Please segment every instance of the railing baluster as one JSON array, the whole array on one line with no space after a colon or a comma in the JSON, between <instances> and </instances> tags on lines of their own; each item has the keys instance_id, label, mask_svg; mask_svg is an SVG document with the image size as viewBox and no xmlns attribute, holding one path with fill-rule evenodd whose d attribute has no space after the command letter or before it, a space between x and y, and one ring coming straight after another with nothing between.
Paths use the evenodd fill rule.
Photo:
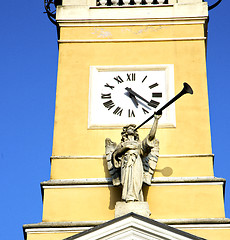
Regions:
<instances>
[{"instance_id":1,"label":"railing baluster","mask_svg":"<svg viewBox=\"0 0 230 240\"><path fill-rule=\"evenodd\" d=\"M111 0L111 2L113 6L117 6L118 5L118 1L120 0Z\"/></svg>"},{"instance_id":2,"label":"railing baluster","mask_svg":"<svg viewBox=\"0 0 230 240\"><path fill-rule=\"evenodd\" d=\"M107 0L100 0L101 7L102 6L106 6Z\"/></svg>"},{"instance_id":3,"label":"railing baluster","mask_svg":"<svg viewBox=\"0 0 230 240\"><path fill-rule=\"evenodd\" d=\"M130 0L123 0L123 2L125 6L129 5Z\"/></svg>"},{"instance_id":4,"label":"railing baluster","mask_svg":"<svg viewBox=\"0 0 230 240\"><path fill-rule=\"evenodd\" d=\"M151 5L153 1L154 0L145 0L147 4L147 5Z\"/></svg>"},{"instance_id":5,"label":"railing baluster","mask_svg":"<svg viewBox=\"0 0 230 240\"><path fill-rule=\"evenodd\" d=\"M135 4L137 5L141 5L142 0L135 0Z\"/></svg>"}]
</instances>

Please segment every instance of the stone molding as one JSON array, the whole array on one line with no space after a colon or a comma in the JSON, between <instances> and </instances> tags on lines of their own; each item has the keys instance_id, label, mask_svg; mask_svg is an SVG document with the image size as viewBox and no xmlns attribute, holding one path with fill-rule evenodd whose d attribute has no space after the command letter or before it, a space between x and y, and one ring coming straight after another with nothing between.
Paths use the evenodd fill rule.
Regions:
<instances>
[{"instance_id":1,"label":"stone molding","mask_svg":"<svg viewBox=\"0 0 230 240\"><path fill-rule=\"evenodd\" d=\"M126 19L111 19L107 20L99 19L93 19L89 20L79 19L72 20L66 19L59 20L57 21L60 27L76 27L74 26L83 27L106 27L127 26L156 26L183 25L189 25L204 24L206 23L208 19L207 17L198 16L196 17L189 17L191 18L183 17L161 18L154 18Z\"/></svg>"},{"instance_id":2,"label":"stone molding","mask_svg":"<svg viewBox=\"0 0 230 240\"><path fill-rule=\"evenodd\" d=\"M38 229L55 228L59 228L86 227L91 227L99 225L104 223L108 221L76 221L74 222L44 222L29 224L24 224L23 227L25 229ZM211 227L211 225L221 224L222 225L228 225L229 228L230 226L230 219L228 218L197 218L193 219L157 219L157 221L170 225L176 225L180 226L194 224L198 226L199 225L203 224L208 225Z\"/></svg>"},{"instance_id":3,"label":"stone molding","mask_svg":"<svg viewBox=\"0 0 230 240\"><path fill-rule=\"evenodd\" d=\"M161 184L172 184L176 183L185 184L195 184L199 183L204 184L204 183L211 184L222 184L224 185L226 180L224 178L208 177L158 177L160 178L156 178L152 179L152 184L150 185ZM110 178L85 178L81 179L68 179L52 180L41 182L41 187L43 188L55 186L82 185L111 185L112 187L112 179Z\"/></svg>"},{"instance_id":4,"label":"stone molding","mask_svg":"<svg viewBox=\"0 0 230 240\"><path fill-rule=\"evenodd\" d=\"M155 236L156 233L158 237L161 236L164 238L157 238L160 239L165 239L163 236L168 236L167 240L168 239L203 239L188 233L184 232L179 228L175 225L171 226L162 222L161 220L157 219L157 221L152 219L147 218L133 213L129 213L129 214L107 221L98 225L98 221L97 220L96 225L86 226L86 222L84 222L86 227L82 229L82 222L60 223L51 223L29 224L23 226L25 237L27 234L40 233L52 233L57 232L66 231L78 234L80 230L82 231L79 235L75 235L66 239L74 239L79 237L83 239L97 239L100 234L103 240L108 234L116 235L114 239L121 239L119 237L122 232L122 229L127 229L131 227L136 227L132 230L139 229L141 232L141 236L150 235L148 234ZM228 224L228 228L225 223L225 227L229 229L230 223L230 219L217 219ZM197 220L203 220L201 219L194 219L198 224L198 228L201 226ZM80 223L81 227L77 228L76 224ZM89 238L84 238L84 236L89 236ZM130 239L127 235L125 239ZM210 219L206 219L210 222ZM190 221L188 219L187 223ZM60 226L58 230L58 225ZM178 219L176 222L178 223ZM94 222L90 222L91 224ZM62 226L65 225L65 227Z\"/></svg>"},{"instance_id":5,"label":"stone molding","mask_svg":"<svg viewBox=\"0 0 230 240\"><path fill-rule=\"evenodd\" d=\"M156 38L134 39L89 39L71 40L58 40L58 43L95 43L110 42L108 43L117 42L155 42L172 41L192 41L190 40L196 41L205 40L208 38L204 37L188 37L186 38Z\"/></svg>"},{"instance_id":6,"label":"stone molding","mask_svg":"<svg viewBox=\"0 0 230 240\"><path fill-rule=\"evenodd\" d=\"M56 15L57 22L62 21L76 20L81 21L85 21L89 22L93 20L99 20L103 19L107 21L114 20L125 21L129 19L143 20L143 17L139 16L153 16L152 18L156 19L163 18L181 18L185 17L189 18L198 17L208 17L208 6L207 2L200 2L185 4L175 3L174 5L170 4L159 5L132 7L133 6L109 7L97 7L96 2L92 1L80 1L75 5L57 6L57 10ZM132 8L132 11L129 10Z\"/></svg>"},{"instance_id":7,"label":"stone molding","mask_svg":"<svg viewBox=\"0 0 230 240\"><path fill-rule=\"evenodd\" d=\"M68 155L70 156L52 156L50 157L51 161L53 159L106 159L105 155L92 155L72 156ZM159 155L159 158L179 158L202 157L213 157L214 159L214 154L173 154L169 155Z\"/></svg>"},{"instance_id":8,"label":"stone molding","mask_svg":"<svg viewBox=\"0 0 230 240\"><path fill-rule=\"evenodd\" d=\"M78 233L107 222L108 221L78 221L74 222L43 222L31 224L27 224L23 225L24 236L26 240L26 234L41 233L54 233L67 232ZM198 229L202 228L215 229L230 229L230 219L226 218L198 218L194 219L157 219L157 221L179 229Z\"/></svg>"}]
</instances>

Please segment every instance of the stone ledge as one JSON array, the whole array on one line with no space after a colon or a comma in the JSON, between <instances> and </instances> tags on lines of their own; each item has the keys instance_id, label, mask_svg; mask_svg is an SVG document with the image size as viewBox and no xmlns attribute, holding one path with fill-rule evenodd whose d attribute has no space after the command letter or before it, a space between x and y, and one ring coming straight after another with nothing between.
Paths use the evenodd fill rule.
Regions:
<instances>
[{"instance_id":1,"label":"stone ledge","mask_svg":"<svg viewBox=\"0 0 230 240\"><path fill-rule=\"evenodd\" d=\"M24 224L23 227L24 229L41 228L55 228L76 227L90 227L99 225L104 223L108 221L77 221L75 222L44 222L29 224Z\"/></svg>"},{"instance_id":2,"label":"stone ledge","mask_svg":"<svg viewBox=\"0 0 230 240\"><path fill-rule=\"evenodd\" d=\"M87 230L105 223L109 221L87 221L65 222L44 222L32 224L27 224L23 225L24 239L27 239L27 234L46 233L55 233L66 232L66 231L74 233L78 233ZM230 219L226 218L199 218L195 219L156 219L157 222L165 224L180 229L186 228L187 229L191 228L192 229L203 227L212 229L215 228L221 229L222 228L226 229L230 229Z\"/></svg>"},{"instance_id":3,"label":"stone ledge","mask_svg":"<svg viewBox=\"0 0 230 240\"><path fill-rule=\"evenodd\" d=\"M24 224L23 227L24 229L41 228L55 228L84 227L91 227L99 225L109 221L109 220L105 221L86 221L66 222L44 222L29 224ZM197 218L193 219L154 219L157 221L165 224L172 225L179 225L198 224L196 225L203 224L230 224L230 219L228 218Z\"/></svg>"},{"instance_id":4,"label":"stone ledge","mask_svg":"<svg viewBox=\"0 0 230 240\"><path fill-rule=\"evenodd\" d=\"M71 156L70 155L66 156L57 156L55 155L50 157L51 161L53 159L106 159L106 156L104 155L93 155ZM214 154L172 154L168 155L159 155L159 158L182 158L199 157L213 157L214 159Z\"/></svg>"},{"instance_id":5,"label":"stone ledge","mask_svg":"<svg viewBox=\"0 0 230 240\"><path fill-rule=\"evenodd\" d=\"M68 179L52 180L41 182L41 187L47 186L76 185L91 185L91 184L95 185L112 184L112 179L110 178L85 178L83 179ZM208 177L161 177L157 178L154 178L151 182L152 184L175 183L221 183L221 181L224 185L226 181L224 178Z\"/></svg>"}]
</instances>

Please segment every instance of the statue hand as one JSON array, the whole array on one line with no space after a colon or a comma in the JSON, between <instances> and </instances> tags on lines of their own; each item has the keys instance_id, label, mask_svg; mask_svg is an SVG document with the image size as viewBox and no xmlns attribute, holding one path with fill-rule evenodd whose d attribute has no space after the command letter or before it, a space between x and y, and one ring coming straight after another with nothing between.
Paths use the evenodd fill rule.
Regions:
<instances>
[{"instance_id":1,"label":"statue hand","mask_svg":"<svg viewBox=\"0 0 230 240\"><path fill-rule=\"evenodd\" d=\"M160 119L162 115L162 111L158 112L157 111L157 115L155 112L154 117L154 118L158 120Z\"/></svg>"}]
</instances>

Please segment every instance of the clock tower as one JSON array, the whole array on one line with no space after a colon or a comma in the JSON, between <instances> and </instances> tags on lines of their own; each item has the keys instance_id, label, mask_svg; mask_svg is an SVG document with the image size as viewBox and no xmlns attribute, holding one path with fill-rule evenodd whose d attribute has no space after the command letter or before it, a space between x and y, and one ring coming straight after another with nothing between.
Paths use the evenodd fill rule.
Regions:
<instances>
[{"instance_id":1,"label":"clock tower","mask_svg":"<svg viewBox=\"0 0 230 240\"><path fill-rule=\"evenodd\" d=\"M181 236L167 239L195 239L226 240L230 238L230 220L225 218L223 193L225 180L221 178L215 178L213 172L213 157L211 145L206 68L206 48L208 13L208 4L202 0L156 0L152 1L124 0L62 0L62 2L56 1L56 22L59 34L59 56L53 146L50 180L41 183L43 199L43 218L41 223L24 225L25 238L29 240L62 239L76 239L84 236L86 230L105 229L124 220L115 219L115 203L121 200L121 188L113 186L106 164L105 149L105 139L108 137L119 143L122 127L132 123L139 125L182 89L184 81L192 86L194 94L185 96L165 110L159 122L157 134L160 144L160 154L151 185L143 187L144 200L148 202L151 215L149 220L131 215L125 216L147 224L167 230L170 236L174 233ZM138 130L141 140L147 135L152 124L151 120ZM88 239L98 239L91 236Z\"/></svg>"}]
</instances>

